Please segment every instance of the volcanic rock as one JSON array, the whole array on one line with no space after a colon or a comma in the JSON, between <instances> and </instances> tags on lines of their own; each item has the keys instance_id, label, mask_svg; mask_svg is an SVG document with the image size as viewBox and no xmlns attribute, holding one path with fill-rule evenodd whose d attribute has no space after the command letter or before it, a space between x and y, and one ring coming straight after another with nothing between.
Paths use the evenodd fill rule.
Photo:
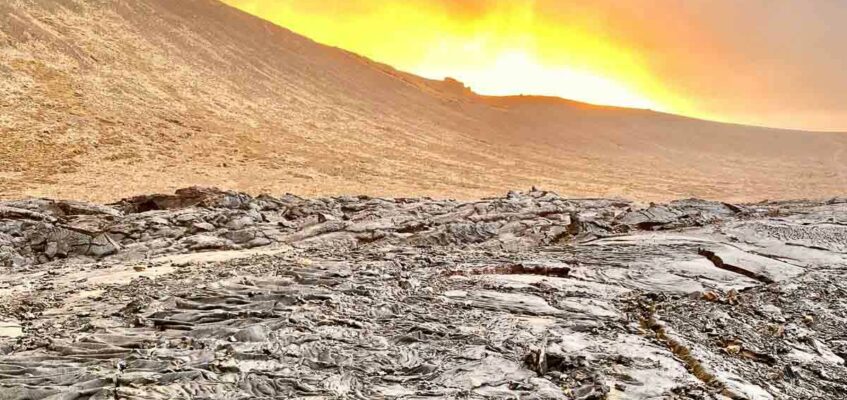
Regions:
<instances>
[{"instance_id":1,"label":"volcanic rock","mask_svg":"<svg viewBox=\"0 0 847 400\"><path fill-rule=\"evenodd\" d=\"M641 206L621 200L571 199L536 190L475 201L354 197L317 198L254 196L208 188L193 188L170 195L139 196L107 206L40 199L0 202L0 399L101 398L149 399L316 398L753 399L836 399L847 393L845 287L847 203L840 201L795 201L735 205L695 200Z\"/></svg>"}]
</instances>

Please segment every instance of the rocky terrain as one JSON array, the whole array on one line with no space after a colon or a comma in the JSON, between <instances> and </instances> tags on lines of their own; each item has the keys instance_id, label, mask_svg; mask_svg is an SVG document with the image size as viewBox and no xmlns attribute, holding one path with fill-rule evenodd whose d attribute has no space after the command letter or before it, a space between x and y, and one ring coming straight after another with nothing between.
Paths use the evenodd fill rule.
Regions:
<instances>
[{"instance_id":1,"label":"rocky terrain","mask_svg":"<svg viewBox=\"0 0 847 400\"><path fill-rule=\"evenodd\" d=\"M0 399L492 398L565 399L841 399L847 395L847 284L842 280L847 263L847 199L739 204L689 200L643 206L623 200L565 198L539 189L470 202L416 198L258 196L192 187L169 195L143 195L107 205L40 199L0 202Z\"/></svg>"},{"instance_id":2,"label":"rocky terrain","mask_svg":"<svg viewBox=\"0 0 847 400\"><path fill-rule=\"evenodd\" d=\"M847 200L755 202L763 199L843 195L847 184L847 135L759 128L703 121L649 111L589 105L556 98L479 96L456 80L430 81L313 41L213 0L15 0L0 2L0 400L59 399L503 398L514 399L847 399ZM467 200L537 183L562 194L534 189L480 200ZM645 205L615 197L658 202L693 196L729 201L683 200ZM309 197L255 195L290 190ZM163 194L187 185L225 186L240 192L194 186ZM439 200L423 196L454 196L461 200Z\"/></svg>"},{"instance_id":3,"label":"rocky terrain","mask_svg":"<svg viewBox=\"0 0 847 400\"><path fill-rule=\"evenodd\" d=\"M643 110L594 106L561 99L529 96L495 97L479 96L455 80L434 81L408 74L348 52L326 46L212 0L0 0L0 199L15 199L28 195L105 202L143 193L166 192L193 185L225 187L254 194L292 192L312 197L356 193L383 196L426 196L468 199L497 195L509 188L538 185L568 196L622 197L645 201L663 201L691 197L741 201L842 195L847 187L847 134L804 132L715 123Z\"/></svg>"}]
</instances>

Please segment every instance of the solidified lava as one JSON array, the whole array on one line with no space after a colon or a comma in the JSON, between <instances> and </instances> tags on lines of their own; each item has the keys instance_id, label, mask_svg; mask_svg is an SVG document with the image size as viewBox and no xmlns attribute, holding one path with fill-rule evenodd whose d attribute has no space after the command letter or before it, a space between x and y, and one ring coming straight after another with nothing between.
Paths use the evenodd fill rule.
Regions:
<instances>
[{"instance_id":1,"label":"solidified lava","mask_svg":"<svg viewBox=\"0 0 847 400\"><path fill-rule=\"evenodd\" d=\"M641 207L618 200L573 200L537 190L473 202L425 199L257 197L213 189L189 188L172 195L142 196L107 205L40 199L0 202L0 399L101 398L137 399L354 398L714 399L722 397L753 399L836 399L847 393L846 286L842 278L847 262L847 205L842 199L737 205L691 200Z\"/></svg>"}]
</instances>

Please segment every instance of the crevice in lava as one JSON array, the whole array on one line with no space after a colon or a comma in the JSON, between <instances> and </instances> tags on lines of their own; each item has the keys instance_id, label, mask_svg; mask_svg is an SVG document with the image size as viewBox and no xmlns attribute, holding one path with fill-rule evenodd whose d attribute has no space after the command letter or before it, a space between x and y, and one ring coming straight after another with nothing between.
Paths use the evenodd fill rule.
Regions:
<instances>
[{"instance_id":1,"label":"crevice in lava","mask_svg":"<svg viewBox=\"0 0 847 400\"><path fill-rule=\"evenodd\" d=\"M570 268L566 267L554 267L539 265L507 264L508 265L491 266L466 270L462 270L448 271L445 275L449 276L496 275L508 275L512 274L519 275L536 275L558 277L569 277Z\"/></svg>"},{"instance_id":2,"label":"crevice in lava","mask_svg":"<svg viewBox=\"0 0 847 400\"><path fill-rule=\"evenodd\" d=\"M666 346L683 364L690 373L699 380L708 386L720 389L722 395L734 400L738 400L747 399L747 397L732 390L724 383L710 367L693 355L691 350L683 341L670 331L654 312L646 311L641 318L641 324L644 329L651 331L655 334L655 338Z\"/></svg>"},{"instance_id":3,"label":"crevice in lava","mask_svg":"<svg viewBox=\"0 0 847 400\"><path fill-rule=\"evenodd\" d=\"M774 283L774 280L766 276L744 268L726 263L716 254L714 252L703 249L699 249L698 254L708 259L718 268L742 275L766 284Z\"/></svg>"}]
</instances>

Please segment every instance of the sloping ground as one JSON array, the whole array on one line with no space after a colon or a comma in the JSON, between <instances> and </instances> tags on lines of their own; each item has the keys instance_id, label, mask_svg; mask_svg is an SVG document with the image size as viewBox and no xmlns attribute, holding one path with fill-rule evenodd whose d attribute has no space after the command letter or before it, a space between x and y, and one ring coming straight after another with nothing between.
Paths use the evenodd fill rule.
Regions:
<instances>
[{"instance_id":1,"label":"sloping ground","mask_svg":"<svg viewBox=\"0 0 847 400\"><path fill-rule=\"evenodd\" d=\"M0 399L90 398L94 399L391 398L667 399L837 399L847 391L846 288L842 277L847 266L847 201L835 199L825 203L782 202L741 205L691 200L640 208L619 200L569 200L550 192L532 191L472 202L354 197L307 199L291 196L254 198L241 193L192 188L170 195L140 196L109 205L38 199L0 203L0 394Z\"/></svg>"},{"instance_id":2,"label":"sloping ground","mask_svg":"<svg viewBox=\"0 0 847 400\"><path fill-rule=\"evenodd\" d=\"M487 98L474 95L455 81L434 82L403 73L340 50L321 45L211 0L14 0L0 4L0 197L13 198L29 195L109 201L132 194L166 191L193 184L226 186L254 193L422 195L467 198L501 193L504 188L539 185L577 196L623 196L646 201L693 196L730 200L774 198L823 197L842 193L847 185L847 135L784 131L712 123L644 111L590 106L558 99L530 97Z\"/></svg>"}]
</instances>

